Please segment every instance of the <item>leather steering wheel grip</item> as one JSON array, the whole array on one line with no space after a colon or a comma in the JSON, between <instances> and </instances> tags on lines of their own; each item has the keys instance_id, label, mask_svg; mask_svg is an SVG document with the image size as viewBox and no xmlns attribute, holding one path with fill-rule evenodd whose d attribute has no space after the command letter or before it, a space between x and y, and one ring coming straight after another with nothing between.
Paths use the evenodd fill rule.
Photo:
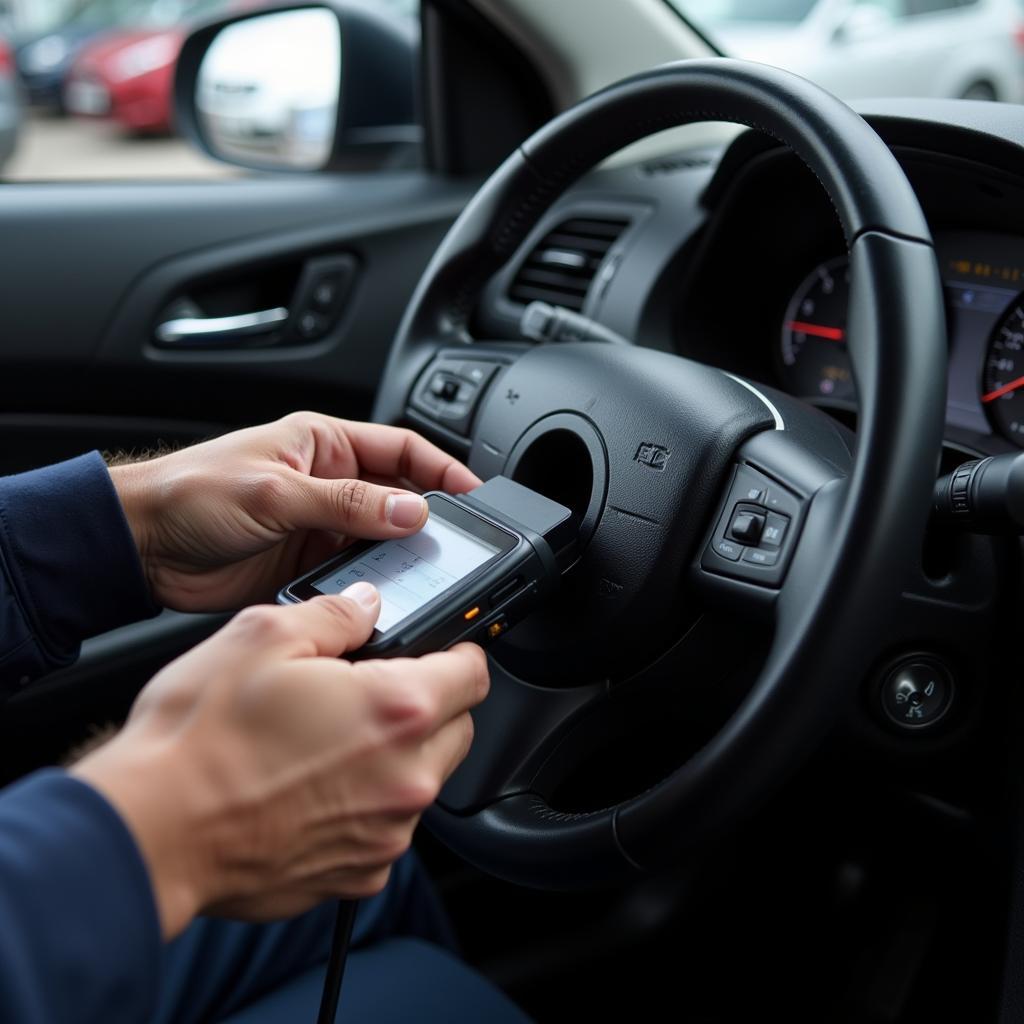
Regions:
<instances>
[{"instance_id":1,"label":"leather steering wheel grip","mask_svg":"<svg viewBox=\"0 0 1024 1024\"><path fill-rule=\"evenodd\" d=\"M445 841L484 869L529 884L563 886L597 883L673 858L720 832L759 803L818 742L843 701L839 680L848 680L867 648L863 638L884 627L885 595L920 551L942 438L945 401L943 296L930 234L916 196L892 153L866 122L841 101L801 78L771 67L715 58L661 66L610 86L569 109L533 135L492 174L450 230L425 272L395 340L374 413L379 421L401 422L414 381L438 346L469 342L468 318L485 282L511 257L546 210L583 173L622 147L661 130L696 121L732 121L764 132L792 150L813 172L833 203L851 255L850 347L861 399L858 438L851 475L815 496L819 549L811 567L794 565L776 604L773 647L751 692L723 729L689 761L651 789L608 810L580 815L559 814L529 792L509 796L473 814L457 815L434 809L428 820Z\"/></svg>"}]
</instances>

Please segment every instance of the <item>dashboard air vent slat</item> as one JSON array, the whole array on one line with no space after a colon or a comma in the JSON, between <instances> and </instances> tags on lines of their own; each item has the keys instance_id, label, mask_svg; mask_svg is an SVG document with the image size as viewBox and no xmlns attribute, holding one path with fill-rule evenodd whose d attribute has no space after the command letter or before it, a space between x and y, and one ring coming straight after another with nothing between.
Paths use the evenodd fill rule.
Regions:
<instances>
[{"instance_id":1,"label":"dashboard air vent slat","mask_svg":"<svg viewBox=\"0 0 1024 1024\"><path fill-rule=\"evenodd\" d=\"M631 222L622 217L575 217L561 223L539 241L520 267L509 289L509 299L523 305L539 300L580 312L583 308L591 285L605 256Z\"/></svg>"}]
</instances>

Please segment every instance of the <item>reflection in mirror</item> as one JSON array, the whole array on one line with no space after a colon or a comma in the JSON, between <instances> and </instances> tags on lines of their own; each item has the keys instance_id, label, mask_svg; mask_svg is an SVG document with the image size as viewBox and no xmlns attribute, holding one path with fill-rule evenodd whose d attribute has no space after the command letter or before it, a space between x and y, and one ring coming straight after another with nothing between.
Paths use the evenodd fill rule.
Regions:
<instances>
[{"instance_id":1,"label":"reflection in mirror","mask_svg":"<svg viewBox=\"0 0 1024 1024\"><path fill-rule=\"evenodd\" d=\"M341 45L339 21L332 11L312 8L265 14L228 25L215 37L202 61L197 80L196 108L206 142L216 156L273 167L309 170L323 166L331 155L336 127L341 71Z\"/></svg>"}]
</instances>

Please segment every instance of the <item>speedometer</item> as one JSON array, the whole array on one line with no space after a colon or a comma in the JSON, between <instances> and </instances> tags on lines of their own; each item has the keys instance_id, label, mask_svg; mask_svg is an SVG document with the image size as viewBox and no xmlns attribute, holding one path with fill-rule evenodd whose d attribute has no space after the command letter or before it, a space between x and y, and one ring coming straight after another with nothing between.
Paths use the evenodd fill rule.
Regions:
<instances>
[{"instance_id":1,"label":"speedometer","mask_svg":"<svg viewBox=\"0 0 1024 1024\"><path fill-rule=\"evenodd\" d=\"M981 400L995 428L1015 444L1024 447L1024 292L1014 301L997 323L990 338L984 366Z\"/></svg>"},{"instance_id":2,"label":"speedometer","mask_svg":"<svg viewBox=\"0 0 1024 1024\"><path fill-rule=\"evenodd\" d=\"M784 385L789 392L799 396L854 401L856 397L851 364L846 346L846 323L849 298L849 261L844 255L819 266L802 281L787 306L781 337L780 370Z\"/></svg>"}]
</instances>

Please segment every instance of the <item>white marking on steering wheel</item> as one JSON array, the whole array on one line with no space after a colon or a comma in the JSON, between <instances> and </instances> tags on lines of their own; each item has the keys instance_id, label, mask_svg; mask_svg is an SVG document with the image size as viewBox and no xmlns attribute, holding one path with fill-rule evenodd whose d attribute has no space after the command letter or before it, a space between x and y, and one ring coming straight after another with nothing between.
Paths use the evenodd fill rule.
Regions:
<instances>
[{"instance_id":1,"label":"white marking on steering wheel","mask_svg":"<svg viewBox=\"0 0 1024 1024\"><path fill-rule=\"evenodd\" d=\"M762 393L755 387L744 379L727 372L723 371L724 375L728 377L745 388L758 398L767 408L770 412L773 418L776 430L785 430L785 425L781 414L774 404Z\"/></svg>"}]
</instances>

